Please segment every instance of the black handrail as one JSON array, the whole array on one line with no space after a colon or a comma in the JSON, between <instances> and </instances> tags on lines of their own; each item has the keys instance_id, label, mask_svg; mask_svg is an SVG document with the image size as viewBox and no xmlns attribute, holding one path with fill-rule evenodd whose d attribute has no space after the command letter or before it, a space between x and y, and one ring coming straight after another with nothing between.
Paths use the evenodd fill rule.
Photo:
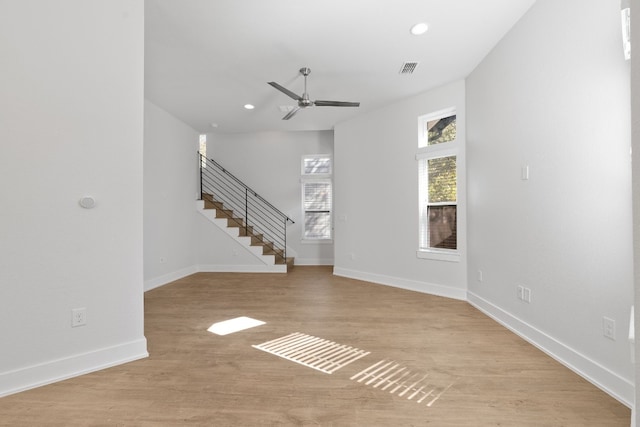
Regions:
<instances>
[{"instance_id":1,"label":"black handrail","mask_svg":"<svg viewBox=\"0 0 640 427\"><path fill-rule=\"evenodd\" d=\"M284 262L286 262L286 227L288 222L294 224L293 220L279 210L217 162L204 156L198 152L200 169L200 200L205 194L213 197L235 213L244 214L244 221L245 233L248 237L252 234L262 234L275 248L282 249ZM251 232L250 227L255 231Z\"/></svg>"}]
</instances>

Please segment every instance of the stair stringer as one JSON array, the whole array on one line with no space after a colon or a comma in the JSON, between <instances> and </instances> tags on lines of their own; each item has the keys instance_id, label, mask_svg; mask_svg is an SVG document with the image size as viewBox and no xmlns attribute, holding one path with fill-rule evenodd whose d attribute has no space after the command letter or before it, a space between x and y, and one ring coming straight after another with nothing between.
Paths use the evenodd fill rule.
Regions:
<instances>
[{"instance_id":1,"label":"stair stringer","mask_svg":"<svg viewBox=\"0 0 640 427\"><path fill-rule=\"evenodd\" d=\"M216 209L212 208L204 209L205 204L204 200L196 200L196 210L207 219L228 235L239 243L245 250L253 255L264 264L264 272L278 272L287 273L287 264L276 264L274 255L262 254L263 249L262 246L251 246L251 237L247 236L240 236L240 227L228 227L228 222L226 218L216 218Z\"/></svg>"}]
</instances>

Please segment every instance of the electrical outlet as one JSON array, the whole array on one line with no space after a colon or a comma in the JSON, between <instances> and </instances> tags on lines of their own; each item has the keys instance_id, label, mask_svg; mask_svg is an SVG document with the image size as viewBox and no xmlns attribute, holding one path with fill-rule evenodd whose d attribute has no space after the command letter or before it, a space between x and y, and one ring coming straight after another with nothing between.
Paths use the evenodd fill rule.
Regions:
<instances>
[{"instance_id":1,"label":"electrical outlet","mask_svg":"<svg viewBox=\"0 0 640 427\"><path fill-rule=\"evenodd\" d=\"M72 314L71 326L74 327L82 326L86 325L86 308L76 308L71 310Z\"/></svg>"},{"instance_id":2,"label":"electrical outlet","mask_svg":"<svg viewBox=\"0 0 640 427\"><path fill-rule=\"evenodd\" d=\"M522 285L518 285L517 288L517 298L522 301L526 303L531 303L531 293L532 295L531 289L526 287Z\"/></svg>"},{"instance_id":3,"label":"electrical outlet","mask_svg":"<svg viewBox=\"0 0 640 427\"><path fill-rule=\"evenodd\" d=\"M477 273L477 280L478 282L482 282L483 280L483 274L482 270L478 270Z\"/></svg>"},{"instance_id":4,"label":"electrical outlet","mask_svg":"<svg viewBox=\"0 0 640 427\"><path fill-rule=\"evenodd\" d=\"M610 318L604 317L603 318L603 335L608 338L612 340L616 340L616 329L615 320Z\"/></svg>"}]
</instances>

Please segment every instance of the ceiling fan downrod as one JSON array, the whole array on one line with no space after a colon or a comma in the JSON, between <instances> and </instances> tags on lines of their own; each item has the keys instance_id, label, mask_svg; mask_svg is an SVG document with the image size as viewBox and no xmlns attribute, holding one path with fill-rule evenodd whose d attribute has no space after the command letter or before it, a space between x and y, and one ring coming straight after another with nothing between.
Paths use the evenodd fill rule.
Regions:
<instances>
[{"instance_id":1,"label":"ceiling fan downrod","mask_svg":"<svg viewBox=\"0 0 640 427\"><path fill-rule=\"evenodd\" d=\"M302 67L299 71L304 77L304 91L302 97L298 102L299 107L304 108L313 106L313 102L309 99L309 97L307 89L307 76L311 73L311 69L307 67Z\"/></svg>"}]
</instances>

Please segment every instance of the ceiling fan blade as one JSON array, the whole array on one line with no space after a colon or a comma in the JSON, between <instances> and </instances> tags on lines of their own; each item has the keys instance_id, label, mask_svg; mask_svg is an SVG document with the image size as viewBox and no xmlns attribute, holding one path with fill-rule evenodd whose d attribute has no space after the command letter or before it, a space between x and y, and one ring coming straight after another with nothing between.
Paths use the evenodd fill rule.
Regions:
<instances>
[{"instance_id":1,"label":"ceiling fan blade","mask_svg":"<svg viewBox=\"0 0 640 427\"><path fill-rule=\"evenodd\" d=\"M323 106L344 107L359 107L360 103L359 102L355 102L333 101L329 101L318 100L314 101L314 106Z\"/></svg>"},{"instance_id":2,"label":"ceiling fan blade","mask_svg":"<svg viewBox=\"0 0 640 427\"><path fill-rule=\"evenodd\" d=\"M294 93L286 88L275 82L268 82L268 84L297 101L302 99L302 97Z\"/></svg>"},{"instance_id":3,"label":"ceiling fan blade","mask_svg":"<svg viewBox=\"0 0 640 427\"><path fill-rule=\"evenodd\" d=\"M288 112L282 119L283 120L288 120L294 116L297 112L301 110L301 108L299 107L295 107L295 108Z\"/></svg>"}]
</instances>

